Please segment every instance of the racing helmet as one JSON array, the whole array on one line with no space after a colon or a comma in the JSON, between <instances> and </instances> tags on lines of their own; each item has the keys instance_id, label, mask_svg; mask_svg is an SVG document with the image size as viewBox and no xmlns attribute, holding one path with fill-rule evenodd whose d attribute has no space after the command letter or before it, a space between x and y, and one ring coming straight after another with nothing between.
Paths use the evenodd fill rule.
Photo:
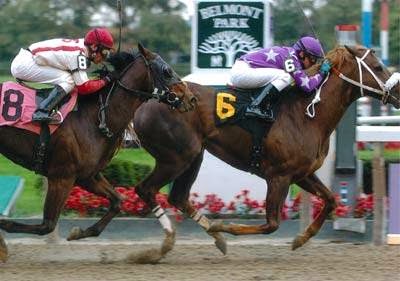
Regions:
<instances>
[{"instance_id":1,"label":"racing helmet","mask_svg":"<svg viewBox=\"0 0 400 281\"><path fill-rule=\"evenodd\" d=\"M89 30L85 36L84 40L84 44L87 46L95 44L104 48L112 49L114 44L114 41L111 33L105 28L94 28L90 30Z\"/></svg>"},{"instance_id":2,"label":"racing helmet","mask_svg":"<svg viewBox=\"0 0 400 281\"><path fill-rule=\"evenodd\" d=\"M303 51L308 55L310 55L317 58L322 58L324 57L324 53L321 45L318 39L315 38L310 36L306 36L301 38L293 45L293 48L297 51Z\"/></svg>"}]
</instances>

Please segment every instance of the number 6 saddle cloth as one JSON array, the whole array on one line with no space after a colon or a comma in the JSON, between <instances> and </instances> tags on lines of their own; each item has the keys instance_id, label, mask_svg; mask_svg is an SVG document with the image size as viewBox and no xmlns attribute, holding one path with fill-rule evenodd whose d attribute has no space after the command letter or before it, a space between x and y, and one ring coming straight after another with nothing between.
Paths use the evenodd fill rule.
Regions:
<instances>
[{"instance_id":1,"label":"number 6 saddle cloth","mask_svg":"<svg viewBox=\"0 0 400 281\"><path fill-rule=\"evenodd\" d=\"M215 92L216 101L215 106L215 117L216 125L219 126L225 124L236 124L246 126L242 123L251 123L259 121L264 122L253 117L246 117L245 115L246 109L253 99L255 99L262 91L264 87L252 89L247 89L235 88L231 86L226 87ZM272 102L272 106L275 113L278 108L276 103Z\"/></svg>"},{"instance_id":2,"label":"number 6 saddle cloth","mask_svg":"<svg viewBox=\"0 0 400 281\"><path fill-rule=\"evenodd\" d=\"M0 126L11 126L30 131L37 134L40 134L40 123L32 122L32 115L36 109L41 100L43 100L43 96L48 94L50 90L48 89L35 89L29 88L17 83L9 81L0 84ZM68 101L62 104L58 110L58 112L61 116L60 120L64 120L67 116L74 108L76 104L78 94L75 88L71 93ZM49 126L51 135L58 128L60 124L50 124Z\"/></svg>"}]
</instances>

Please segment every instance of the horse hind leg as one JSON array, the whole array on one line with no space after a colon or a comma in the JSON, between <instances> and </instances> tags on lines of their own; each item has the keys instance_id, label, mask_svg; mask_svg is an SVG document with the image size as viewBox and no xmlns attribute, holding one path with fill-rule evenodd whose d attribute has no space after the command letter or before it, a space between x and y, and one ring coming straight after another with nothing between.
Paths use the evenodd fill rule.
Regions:
<instances>
[{"instance_id":1,"label":"horse hind leg","mask_svg":"<svg viewBox=\"0 0 400 281\"><path fill-rule=\"evenodd\" d=\"M100 220L93 225L83 231L80 227L73 227L67 239L68 241L81 239L88 237L95 237L99 236L112 219L120 212L120 206L121 198L118 193L114 190L112 186L103 175L99 173L93 177L87 180L77 182L80 186L91 192L95 194L106 198L110 200L110 206L108 210Z\"/></svg>"},{"instance_id":2,"label":"horse hind leg","mask_svg":"<svg viewBox=\"0 0 400 281\"><path fill-rule=\"evenodd\" d=\"M303 234L298 235L295 239L292 244L292 249L294 250L300 247L306 243L310 238L317 234L326 219L331 212L336 208L336 204L335 199L333 194L318 178L315 174L313 174L300 181L296 183L306 191L310 193L323 199L325 202L324 206L321 211L310 225L306 229Z\"/></svg>"},{"instance_id":3,"label":"horse hind leg","mask_svg":"<svg viewBox=\"0 0 400 281\"><path fill-rule=\"evenodd\" d=\"M8 258L8 249L3 237L2 236L0 233L0 261L2 262L6 262Z\"/></svg>"},{"instance_id":4,"label":"horse hind leg","mask_svg":"<svg viewBox=\"0 0 400 281\"><path fill-rule=\"evenodd\" d=\"M271 233L277 230L279 226L280 222L281 211L288 192L290 182L289 177L281 177L275 176L268 180L268 188L266 200L266 224L258 225L234 224L230 224L216 223L212 224L209 230L210 232L215 231L219 231L229 233L235 235L267 234Z\"/></svg>"},{"instance_id":5,"label":"horse hind leg","mask_svg":"<svg viewBox=\"0 0 400 281\"><path fill-rule=\"evenodd\" d=\"M197 210L194 207L189 200L190 190L198 174L203 158L203 152L197 156L188 169L184 171L184 173L174 180L173 185L168 198L170 204L176 207L188 215L199 224L202 228L206 230L208 234L214 238L216 247L225 255L227 251L227 244L225 239L221 232L208 232L209 229L212 223L211 221Z\"/></svg>"}]
</instances>

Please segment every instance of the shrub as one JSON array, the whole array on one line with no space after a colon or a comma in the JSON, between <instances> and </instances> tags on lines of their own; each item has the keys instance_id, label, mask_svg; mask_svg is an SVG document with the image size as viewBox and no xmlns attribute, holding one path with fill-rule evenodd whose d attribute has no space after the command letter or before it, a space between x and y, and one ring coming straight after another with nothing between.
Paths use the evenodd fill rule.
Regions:
<instances>
[{"instance_id":1,"label":"shrub","mask_svg":"<svg viewBox=\"0 0 400 281\"><path fill-rule=\"evenodd\" d=\"M135 186L139 182L149 175L152 169L150 165L140 164L123 160L115 159L110 162L110 164L104 169L103 174L112 185L117 186Z\"/></svg>"}]
</instances>

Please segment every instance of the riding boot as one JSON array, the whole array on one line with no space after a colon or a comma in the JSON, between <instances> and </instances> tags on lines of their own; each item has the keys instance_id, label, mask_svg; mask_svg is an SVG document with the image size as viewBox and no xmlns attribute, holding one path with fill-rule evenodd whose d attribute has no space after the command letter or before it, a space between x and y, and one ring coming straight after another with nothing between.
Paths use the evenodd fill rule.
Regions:
<instances>
[{"instance_id":1,"label":"riding boot","mask_svg":"<svg viewBox=\"0 0 400 281\"><path fill-rule=\"evenodd\" d=\"M270 100L278 94L279 92L272 84L268 84L263 90L251 103L246 109L245 115L248 116L255 117L263 119L267 121L274 121L274 116L273 112L272 107L270 104ZM264 108L260 105L264 104ZM265 102L263 102L264 100L265 98Z\"/></svg>"},{"instance_id":2,"label":"riding boot","mask_svg":"<svg viewBox=\"0 0 400 281\"><path fill-rule=\"evenodd\" d=\"M51 113L54 108L60 103L62 99L68 95L68 93L61 87L57 85L49 94L47 98L42 101L39 106L34 113L32 117L32 121L41 122L46 122L59 121L51 117Z\"/></svg>"}]
</instances>

